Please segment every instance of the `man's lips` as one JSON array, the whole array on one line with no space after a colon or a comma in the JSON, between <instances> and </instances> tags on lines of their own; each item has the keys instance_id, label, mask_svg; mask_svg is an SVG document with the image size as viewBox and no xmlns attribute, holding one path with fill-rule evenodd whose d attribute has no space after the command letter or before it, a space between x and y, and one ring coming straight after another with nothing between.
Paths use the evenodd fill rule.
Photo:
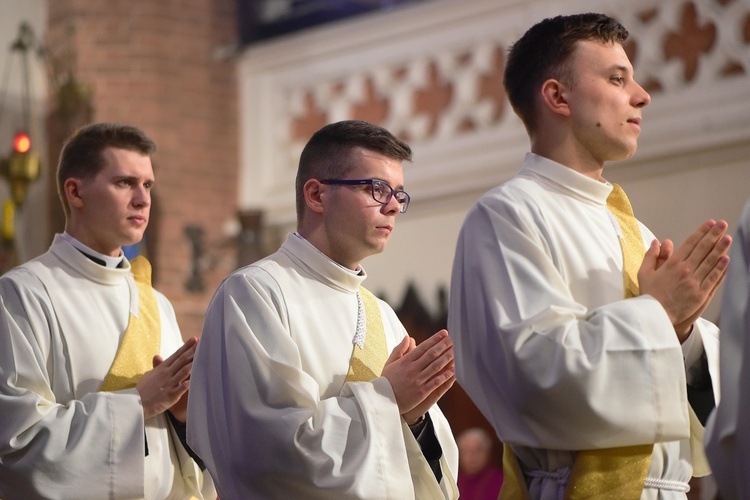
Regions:
<instances>
[{"instance_id":1,"label":"man's lips","mask_svg":"<svg viewBox=\"0 0 750 500\"><path fill-rule=\"evenodd\" d=\"M640 126L641 124L642 119L637 117L635 118L631 118L627 120L629 122L627 123L632 123L636 125Z\"/></svg>"},{"instance_id":2,"label":"man's lips","mask_svg":"<svg viewBox=\"0 0 750 500\"><path fill-rule=\"evenodd\" d=\"M128 220L130 220L139 224L143 224L147 222L147 221L146 217L138 215L136 215L128 217Z\"/></svg>"}]
</instances>

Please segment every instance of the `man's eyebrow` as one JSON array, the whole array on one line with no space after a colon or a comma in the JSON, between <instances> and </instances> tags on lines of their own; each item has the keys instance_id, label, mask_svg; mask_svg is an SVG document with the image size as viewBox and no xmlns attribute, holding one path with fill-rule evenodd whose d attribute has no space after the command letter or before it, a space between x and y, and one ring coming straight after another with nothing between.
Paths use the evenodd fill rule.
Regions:
<instances>
[{"instance_id":1,"label":"man's eyebrow","mask_svg":"<svg viewBox=\"0 0 750 500\"><path fill-rule=\"evenodd\" d=\"M631 69L627 66L619 64L618 64L611 66L610 70L615 70L626 73L631 73Z\"/></svg>"},{"instance_id":2,"label":"man's eyebrow","mask_svg":"<svg viewBox=\"0 0 750 500\"><path fill-rule=\"evenodd\" d=\"M121 175L117 175L113 176L113 179L117 181L126 180L136 182L140 182L140 177L135 175L131 175L123 174ZM145 178L144 181L145 182L153 184L155 183L155 179L151 178Z\"/></svg>"}]
</instances>

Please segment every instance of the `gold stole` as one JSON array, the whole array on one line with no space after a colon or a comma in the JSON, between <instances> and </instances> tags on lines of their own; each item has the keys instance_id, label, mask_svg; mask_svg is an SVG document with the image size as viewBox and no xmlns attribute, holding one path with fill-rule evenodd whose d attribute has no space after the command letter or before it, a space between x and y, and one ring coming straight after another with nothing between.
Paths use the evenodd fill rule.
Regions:
<instances>
[{"instance_id":1,"label":"gold stole","mask_svg":"<svg viewBox=\"0 0 750 500\"><path fill-rule=\"evenodd\" d=\"M121 342L112 365L99 391L115 391L135 387L142 375L153 368L153 357L159 354L161 339L160 317L155 294L151 284L151 265L145 257L139 256L131 261L131 269L138 289L139 305L138 317L130 313L128 325Z\"/></svg>"},{"instance_id":2,"label":"gold stole","mask_svg":"<svg viewBox=\"0 0 750 500\"><path fill-rule=\"evenodd\" d=\"M653 450L653 444L606 449L584 450L578 452L564 496L568 499L601 498L639 499L643 490L650 464ZM620 186L613 183L613 189L607 200L607 206L618 222L621 232L620 243L623 256L623 270L625 298L631 298L639 295L638 274L646 250L638 223L634 216L630 202Z\"/></svg>"},{"instance_id":3,"label":"gold stole","mask_svg":"<svg viewBox=\"0 0 750 500\"><path fill-rule=\"evenodd\" d=\"M363 287L359 287L359 292L364 308L366 322L365 339L363 349L356 342L353 347L353 352L346 381L363 382L371 381L380 376L388 356L384 329L379 307L374 295Z\"/></svg>"},{"instance_id":4,"label":"gold stole","mask_svg":"<svg viewBox=\"0 0 750 500\"><path fill-rule=\"evenodd\" d=\"M650 465L653 448L653 444L605 449L581 450L577 454L564 495L565 500L598 499L640 499ZM634 216L630 202L620 186L613 183L613 190L607 200L607 206L618 222L621 235L619 239L623 256L623 271L625 298L631 298L639 295L637 274L646 251L639 226ZM500 499L521 498L528 498L528 492L516 458L511 449L505 444L503 463L507 480L511 476L511 483L506 493L504 484L500 495Z\"/></svg>"}]
</instances>

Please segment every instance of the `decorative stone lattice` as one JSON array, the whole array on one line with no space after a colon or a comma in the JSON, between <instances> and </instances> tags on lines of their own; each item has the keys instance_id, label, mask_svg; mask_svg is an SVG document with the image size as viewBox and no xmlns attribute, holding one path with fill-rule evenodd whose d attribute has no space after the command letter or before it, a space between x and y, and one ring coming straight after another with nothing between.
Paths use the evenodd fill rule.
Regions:
<instances>
[{"instance_id":1,"label":"decorative stone lattice","mask_svg":"<svg viewBox=\"0 0 750 500\"><path fill-rule=\"evenodd\" d=\"M378 67L336 79L287 89L289 96L288 139L297 150L313 132L328 122L350 118L357 118L380 124L411 142L434 141L497 125L511 114L502 85L502 75L508 42L488 38L465 50L445 51L389 67ZM614 14L631 32L631 40L626 48L633 62L638 80L652 93L675 92L687 86L708 84L713 81L750 74L750 3L746 0L663 1L652 8Z\"/></svg>"}]
</instances>

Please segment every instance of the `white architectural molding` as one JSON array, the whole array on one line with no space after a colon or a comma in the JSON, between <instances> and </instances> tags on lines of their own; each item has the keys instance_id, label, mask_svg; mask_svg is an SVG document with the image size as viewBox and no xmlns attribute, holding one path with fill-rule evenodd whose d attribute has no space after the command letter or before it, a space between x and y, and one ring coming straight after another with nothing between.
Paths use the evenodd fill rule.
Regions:
<instances>
[{"instance_id":1,"label":"white architectural molding","mask_svg":"<svg viewBox=\"0 0 750 500\"><path fill-rule=\"evenodd\" d=\"M293 137L294 122L305 117L312 108L330 122L352 117L352 109L372 96L387 103L388 111L380 124L397 134L407 137L415 152L415 164L406 171L408 189L415 200L414 211L486 190L514 172L528 144L525 132L506 101L481 96L480 82L483 77L494 76L494 85L500 86L497 57L503 58L508 46L535 22L554 15L595 10L615 16L627 27L636 43L635 68L639 82L658 82L659 90L652 91L653 103L646 109L640 148L632 164L672 155L717 148L750 140L750 43L742 37L750 14L750 0L734 0L724 5L714 0L605 0L601 1L501 0L437 0L326 26L248 48L239 61L242 156L240 198L241 208L263 209L270 225L290 224L294 219L294 179L298 157L306 137ZM664 47L669 35L683 31L683 15L694 7L698 27L714 26L716 36L710 51L701 53L695 77L685 80L683 59L665 57ZM436 116L416 109L417 95L434 84L444 92L450 89L450 100ZM731 64L735 74L723 74Z\"/></svg>"}]
</instances>

